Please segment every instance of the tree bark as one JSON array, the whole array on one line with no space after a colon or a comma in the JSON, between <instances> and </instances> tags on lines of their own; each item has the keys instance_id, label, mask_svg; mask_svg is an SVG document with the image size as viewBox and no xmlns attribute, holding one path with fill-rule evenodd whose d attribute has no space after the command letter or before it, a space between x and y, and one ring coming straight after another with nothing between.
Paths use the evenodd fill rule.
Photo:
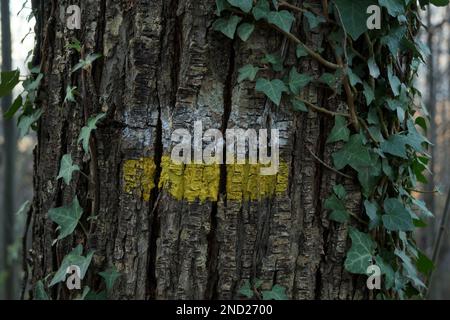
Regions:
<instances>
[{"instance_id":1,"label":"tree bark","mask_svg":"<svg viewBox=\"0 0 450 320\"><path fill-rule=\"evenodd\" d=\"M361 214L361 196L356 181L348 180L321 165L316 156L331 164L331 154L338 146L324 144L334 123L333 119L317 113L295 113L286 105L275 107L256 91L251 83L237 83L238 68L285 47L285 64L295 64L295 48L270 28L258 28L248 42L232 41L212 29L215 17L215 0L179 0L81 1L82 31L69 31L60 15L72 1L33 0L37 13L37 45L34 62L41 65L45 75L40 91L40 104L44 112L39 124L35 161L33 217L32 283L42 279L59 267L63 257L79 242L96 251L86 284L95 289L101 285L96 273L114 264L122 275L110 297L114 299L230 299L240 297L238 292L246 279L261 279L265 290L276 284L286 287L289 299L359 299L365 297L365 278L350 276L343 267L348 244L348 226L331 223L323 204L335 184L344 184L349 195L346 208L357 215ZM246 189L249 178L237 166L205 167L171 167L167 160L171 150L171 134L175 129L186 128L192 131L196 120L203 121L204 130L214 128L222 130L238 127L243 129L276 128L280 130L282 168L269 196L245 197L255 191ZM71 202L76 193L84 210L83 222L92 232L88 240L78 228L74 235L52 246L57 234L55 225L46 217L48 210ZM103 111L108 115L99 125L91 145L93 157L86 158L76 139L87 118ZM85 53L103 53L103 58L95 62L91 71L70 74L70 69L81 57L65 47L74 37L81 41ZM310 87L302 92L306 100L331 110L345 109L345 101L322 88ZM61 157L69 152L91 180L76 174L70 188L56 180ZM324 37L322 32L304 34L301 21L295 25L295 32L311 47L320 48ZM81 94L76 104L64 104L66 85L77 86ZM299 68L319 76L323 71L315 61L305 60ZM62 287L52 291L54 298L68 298L68 292ZM201 188L203 199L195 196ZM93 214L97 219L86 221Z\"/></svg>"}]
</instances>

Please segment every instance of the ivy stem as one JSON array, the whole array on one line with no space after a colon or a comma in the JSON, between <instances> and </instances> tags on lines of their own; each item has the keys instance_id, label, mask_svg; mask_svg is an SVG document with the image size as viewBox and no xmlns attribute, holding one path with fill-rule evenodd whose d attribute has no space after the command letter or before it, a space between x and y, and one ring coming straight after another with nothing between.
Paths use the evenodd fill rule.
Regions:
<instances>
[{"instance_id":1,"label":"ivy stem","mask_svg":"<svg viewBox=\"0 0 450 320\"><path fill-rule=\"evenodd\" d=\"M337 170L326 163L322 160L316 155L307 147L307 149L314 158L316 160L320 163L325 167L333 172L346 178L347 179L351 180L354 178Z\"/></svg>"},{"instance_id":2,"label":"ivy stem","mask_svg":"<svg viewBox=\"0 0 450 320\"><path fill-rule=\"evenodd\" d=\"M341 66L327 60L319 54L310 48L294 35L292 33L288 32L285 31L275 25L271 24L269 24L271 27L277 30L282 33L290 40L298 45L301 45L309 55L324 66L330 69L336 70L341 68Z\"/></svg>"},{"instance_id":3,"label":"ivy stem","mask_svg":"<svg viewBox=\"0 0 450 320\"><path fill-rule=\"evenodd\" d=\"M342 116L347 118L351 118L349 114L334 112L329 110L315 105L305 100L298 97L296 98L303 103L308 107L313 110L327 114L331 116Z\"/></svg>"}]
</instances>

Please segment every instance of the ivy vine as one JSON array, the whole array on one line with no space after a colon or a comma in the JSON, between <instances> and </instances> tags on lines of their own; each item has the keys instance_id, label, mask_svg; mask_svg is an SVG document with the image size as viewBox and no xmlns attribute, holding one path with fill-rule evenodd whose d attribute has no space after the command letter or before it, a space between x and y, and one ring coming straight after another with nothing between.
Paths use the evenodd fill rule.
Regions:
<instances>
[{"instance_id":1,"label":"ivy vine","mask_svg":"<svg viewBox=\"0 0 450 320\"><path fill-rule=\"evenodd\" d=\"M338 0L322 1L322 5L305 4L296 6L285 1L251 0L216 0L218 18L212 28L233 40L237 35L243 42L248 41L257 28L270 28L279 33L296 46L296 56L299 63L304 59L313 59L324 68L320 77L300 72L295 65L287 68L280 52L269 53L261 60L239 68L238 82L249 81L253 83L257 92L261 92L278 107L288 106L297 112L318 112L334 118L335 123L326 144L342 144L341 148L332 155L333 167L316 157L321 163L347 179L353 177L341 171L355 172L363 194L364 216L359 216L347 210L345 204L347 194L343 185L336 185L331 196L325 200L324 207L330 212L329 219L339 224L349 224L351 243L345 262L345 268L349 273L365 275L372 264L379 266L384 277L383 286L376 296L381 299L422 297L426 290L424 281L434 268L433 263L416 246L413 235L415 229L425 226L424 219L433 216L424 203L413 196L419 183L426 183L425 174L430 157L427 151L431 144L422 133L427 131L427 110L419 103L421 94L414 84L419 67L429 53L428 48L416 38L421 26L419 8L428 5L444 6L449 4L449 0L357 0ZM303 87L327 85L334 95L343 96L348 110L338 112L313 104L302 97ZM293 31L298 20L306 31L321 29L326 36L324 48L314 50L298 38ZM383 9L381 30L367 30L367 7L377 5ZM260 284L252 288L249 283L244 284L241 294L251 297Z\"/></svg>"}]
</instances>

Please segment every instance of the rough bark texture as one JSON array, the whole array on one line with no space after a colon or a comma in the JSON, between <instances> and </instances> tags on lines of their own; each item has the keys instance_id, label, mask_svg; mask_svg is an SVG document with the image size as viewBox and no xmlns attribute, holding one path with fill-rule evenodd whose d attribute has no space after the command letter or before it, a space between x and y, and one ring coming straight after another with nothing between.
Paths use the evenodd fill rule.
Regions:
<instances>
[{"instance_id":1,"label":"rough bark texture","mask_svg":"<svg viewBox=\"0 0 450 320\"><path fill-rule=\"evenodd\" d=\"M93 0L74 1L82 8L82 31L70 31L66 29L62 14L71 1L55 1L33 0L38 15L36 64L40 63L45 74L40 96L44 113L38 130L39 144L35 152L35 196L32 214L32 283L36 282L57 269L63 257L79 242L97 251L86 282L94 289L101 285L96 273L114 264L122 274L110 298L120 299L229 299L239 297L238 291L246 279L255 278L263 280L263 289L269 289L275 283L287 288L288 296L293 299L363 299L363 282L345 272L343 263L348 245L347 228L329 222L323 203L336 183L344 183L349 194L348 209L356 214L360 212L360 194L355 182L346 180L322 166L308 150L331 164L330 155L337 146L324 144L334 120L315 113L293 113L287 105L276 108L248 82L237 84L237 69L281 48L285 49L286 65L295 63L295 48L269 28L258 28L248 42L231 41L211 28L215 17L215 0ZM221 166L218 186L209 191L217 190L218 201L176 199L167 188L149 188L161 185L164 157L170 154L171 134L177 128L191 129L196 120L202 120L204 128L276 128L281 130L281 157L287 165L289 176L287 190L274 196L253 200L237 201L226 198L232 183L239 189L239 182L231 182L232 167ZM71 202L76 193L84 209L83 223L90 225L92 233L87 242L82 231L52 247L56 235L55 226L47 217L48 210ZM77 141L78 135L87 118L100 112L108 113L91 142L92 158L85 157ZM81 57L65 46L74 38L78 38L84 46L84 54L99 52L104 56L95 62L92 70L70 75L70 69ZM70 188L56 180L61 157L69 152L91 179L76 174ZM309 101L333 110L344 108L344 104L324 89L311 86L302 93ZM303 34L300 20L295 27L296 33L312 47L320 47L324 34ZM76 104L64 104L65 90L68 84L78 87L81 94ZM315 61L306 60L299 68L317 75L323 72ZM52 292L55 297L68 298L68 292L62 287ZM85 221L92 213L98 219Z\"/></svg>"}]
</instances>

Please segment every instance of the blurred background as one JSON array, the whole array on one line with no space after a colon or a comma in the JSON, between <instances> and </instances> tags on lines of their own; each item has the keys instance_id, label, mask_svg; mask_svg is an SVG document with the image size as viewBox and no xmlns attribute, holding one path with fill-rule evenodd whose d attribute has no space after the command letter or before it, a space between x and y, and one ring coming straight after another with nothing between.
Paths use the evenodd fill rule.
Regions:
<instances>
[{"instance_id":1,"label":"blurred background","mask_svg":"<svg viewBox=\"0 0 450 320\"><path fill-rule=\"evenodd\" d=\"M422 41L428 44L431 53L427 66L423 67L417 80L423 94L423 101L429 112L431 119L428 132L429 138L435 146L432 152L434 161L429 165L434 174L429 176L429 184L422 187L429 193L417 194L435 214L436 218L428 221L428 227L419 231L417 237L418 246L431 257L443 214L450 187L450 8L431 8L431 11L424 12L424 21L428 28L421 33ZM33 173L33 160L32 153L36 140L32 134L19 139L15 126L16 120L5 120L1 111L0 120L0 299L19 299L21 290L23 273L22 258L22 238L28 209L27 204L33 197L32 177ZM0 31L2 40L1 47L2 55L1 66L3 71L20 68L22 77L29 73L26 64L34 44L34 20L31 10L31 1L19 0L12 1L1 0L1 14L2 30L11 29L11 37L6 36ZM449 232L444 232L438 267L433 276L429 298L434 299L450 299L450 239ZM2 99L3 111L10 106L12 97ZM17 95L21 93L21 87L13 94ZM446 231L450 230L447 224Z\"/></svg>"}]
</instances>

